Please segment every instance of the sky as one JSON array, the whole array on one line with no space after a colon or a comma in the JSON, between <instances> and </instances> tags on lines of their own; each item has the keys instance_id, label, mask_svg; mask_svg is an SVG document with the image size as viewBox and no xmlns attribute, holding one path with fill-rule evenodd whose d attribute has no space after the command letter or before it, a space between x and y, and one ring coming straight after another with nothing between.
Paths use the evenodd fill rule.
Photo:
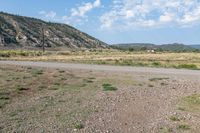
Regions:
<instances>
[{"instance_id":1,"label":"sky","mask_svg":"<svg viewBox=\"0 0 200 133\"><path fill-rule=\"evenodd\" d=\"M196 44L200 44L200 0L0 0L0 11L6 12L14 14L33 17L41 19L48 21L68 24L75 27L80 30L89 34L105 42L110 44L127 43L147 43L162 44L173 43Z\"/></svg>"}]
</instances>

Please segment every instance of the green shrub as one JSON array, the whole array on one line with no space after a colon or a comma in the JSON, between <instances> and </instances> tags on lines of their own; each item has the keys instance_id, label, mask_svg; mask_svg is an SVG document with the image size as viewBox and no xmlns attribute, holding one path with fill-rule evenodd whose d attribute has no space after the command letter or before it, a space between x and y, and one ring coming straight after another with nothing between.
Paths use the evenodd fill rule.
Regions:
<instances>
[{"instance_id":1,"label":"green shrub","mask_svg":"<svg viewBox=\"0 0 200 133\"><path fill-rule=\"evenodd\" d=\"M84 127L84 125L80 123L75 123L74 125L75 129L83 129Z\"/></svg>"},{"instance_id":2,"label":"green shrub","mask_svg":"<svg viewBox=\"0 0 200 133\"><path fill-rule=\"evenodd\" d=\"M110 84L104 84L102 85L105 92L106 91L116 91L117 89L118 88L114 87Z\"/></svg>"},{"instance_id":3,"label":"green shrub","mask_svg":"<svg viewBox=\"0 0 200 133\"><path fill-rule=\"evenodd\" d=\"M182 124L178 126L178 129L185 130L189 130L190 128L190 126L185 124Z\"/></svg>"},{"instance_id":4,"label":"green shrub","mask_svg":"<svg viewBox=\"0 0 200 133\"><path fill-rule=\"evenodd\" d=\"M179 67L178 68L192 69L198 69L198 67L194 64L181 64L177 66Z\"/></svg>"}]
</instances>

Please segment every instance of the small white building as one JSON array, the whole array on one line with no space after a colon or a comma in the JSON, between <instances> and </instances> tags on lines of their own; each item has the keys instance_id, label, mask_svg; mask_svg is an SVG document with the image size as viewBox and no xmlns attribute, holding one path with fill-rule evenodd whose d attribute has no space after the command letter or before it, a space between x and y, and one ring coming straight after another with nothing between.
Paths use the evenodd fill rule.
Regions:
<instances>
[{"instance_id":1,"label":"small white building","mask_svg":"<svg viewBox=\"0 0 200 133\"><path fill-rule=\"evenodd\" d=\"M151 49L153 50L147 50L148 53L155 53L155 50Z\"/></svg>"}]
</instances>

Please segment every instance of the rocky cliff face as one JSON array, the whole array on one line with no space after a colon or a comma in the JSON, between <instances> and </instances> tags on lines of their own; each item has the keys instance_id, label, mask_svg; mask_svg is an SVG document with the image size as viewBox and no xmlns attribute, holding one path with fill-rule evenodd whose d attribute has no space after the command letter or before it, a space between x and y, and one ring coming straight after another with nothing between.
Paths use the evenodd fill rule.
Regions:
<instances>
[{"instance_id":1,"label":"rocky cliff face","mask_svg":"<svg viewBox=\"0 0 200 133\"><path fill-rule=\"evenodd\" d=\"M6 13L0 12L0 46L3 47L7 47L11 48L13 47L18 48L16 47L25 48L34 48L41 47L43 38L43 34L44 34L45 42L45 46L49 48L64 47L68 48L69 49L81 49L102 48L106 48L110 47L107 44L92 37L87 34L80 31L68 25L64 24L52 23L43 21L38 19L20 16L8 14ZM44 29L44 32L42 32L42 29Z\"/></svg>"}]
</instances>

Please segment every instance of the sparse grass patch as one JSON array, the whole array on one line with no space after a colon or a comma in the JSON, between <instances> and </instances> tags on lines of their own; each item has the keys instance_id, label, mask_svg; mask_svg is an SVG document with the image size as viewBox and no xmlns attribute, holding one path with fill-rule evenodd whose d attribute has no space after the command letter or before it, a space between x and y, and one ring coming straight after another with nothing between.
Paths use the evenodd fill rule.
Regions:
<instances>
[{"instance_id":1,"label":"sparse grass patch","mask_svg":"<svg viewBox=\"0 0 200 133\"><path fill-rule=\"evenodd\" d=\"M180 121L180 119L176 116L171 116L169 119L172 121Z\"/></svg>"},{"instance_id":2,"label":"sparse grass patch","mask_svg":"<svg viewBox=\"0 0 200 133\"><path fill-rule=\"evenodd\" d=\"M35 77L39 75L42 75L44 73L43 70L35 69L31 71L32 75Z\"/></svg>"},{"instance_id":3,"label":"sparse grass patch","mask_svg":"<svg viewBox=\"0 0 200 133\"><path fill-rule=\"evenodd\" d=\"M160 129L160 133L169 133L173 132L172 128L166 127L161 127Z\"/></svg>"},{"instance_id":4,"label":"sparse grass patch","mask_svg":"<svg viewBox=\"0 0 200 133\"><path fill-rule=\"evenodd\" d=\"M151 88L155 86L151 84L149 84L148 87L152 87Z\"/></svg>"},{"instance_id":5,"label":"sparse grass patch","mask_svg":"<svg viewBox=\"0 0 200 133\"><path fill-rule=\"evenodd\" d=\"M118 89L110 84L103 84L102 87L103 85L103 90L106 91L116 91Z\"/></svg>"},{"instance_id":6,"label":"sparse grass patch","mask_svg":"<svg viewBox=\"0 0 200 133\"><path fill-rule=\"evenodd\" d=\"M162 86L165 86L169 84L163 82L159 84Z\"/></svg>"},{"instance_id":7,"label":"sparse grass patch","mask_svg":"<svg viewBox=\"0 0 200 133\"><path fill-rule=\"evenodd\" d=\"M149 81L157 81L166 80L170 78L150 78Z\"/></svg>"},{"instance_id":8,"label":"sparse grass patch","mask_svg":"<svg viewBox=\"0 0 200 133\"><path fill-rule=\"evenodd\" d=\"M180 130L189 130L190 128L190 126L185 124L181 124L180 126L179 124L177 128Z\"/></svg>"},{"instance_id":9,"label":"sparse grass patch","mask_svg":"<svg viewBox=\"0 0 200 133\"><path fill-rule=\"evenodd\" d=\"M88 79L84 79L84 82L89 83L93 83L95 81Z\"/></svg>"},{"instance_id":10,"label":"sparse grass patch","mask_svg":"<svg viewBox=\"0 0 200 133\"><path fill-rule=\"evenodd\" d=\"M181 64L177 66L177 68L181 68L190 69L198 69L198 67L194 64Z\"/></svg>"},{"instance_id":11,"label":"sparse grass patch","mask_svg":"<svg viewBox=\"0 0 200 133\"><path fill-rule=\"evenodd\" d=\"M79 129L79 130L84 128L84 125L81 123L75 123L74 126L75 129Z\"/></svg>"},{"instance_id":12,"label":"sparse grass patch","mask_svg":"<svg viewBox=\"0 0 200 133\"><path fill-rule=\"evenodd\" d=\"M22 91L29 90L29 88L21 86L22 85L17 85L16 90L18 91Z\"/></svg>"},{"instance_id":13,"label":"sparse grass patch","mask_svg":"<svg viewBox=\"0 0 200 133\"><path fill-rule=\"evenodd\" d=\"M9 93L7 92L0 92L0 108L3 108L7 103L8 105L9 99L10 101Z\"/></svg>"},{"instance_id":14,"label":"sparse grass patch","mask_svg":"<svg viewBox=\"0 0 200 133\"><path fill-rule=\"evenodd\" d=\"M161 63L159 62L153 62L152 65L157 67L161 66Z\"/></svg>"},{"instance_id":15,"label":"sparse grass patch","mask_svg":"<svg viewBox=\"0 0 200 133\"><path fill-rule=\"evenodd\" d=\"M186 97L184 97L180 100L179 107L180 105L179 110L181 109L185 111L196 112L198 113L200 110L200 94L194 94Z\"/></svg>"},{"instance_id":16,"label":"sparse grass patch","mask_svg":"<svg viewBox=\"0 0 200 133\"><path fill-rule=\"evenodd\" d=\"M59 70L59 73L65 73L65 70Z\"/></svg>"}]
</instances>

